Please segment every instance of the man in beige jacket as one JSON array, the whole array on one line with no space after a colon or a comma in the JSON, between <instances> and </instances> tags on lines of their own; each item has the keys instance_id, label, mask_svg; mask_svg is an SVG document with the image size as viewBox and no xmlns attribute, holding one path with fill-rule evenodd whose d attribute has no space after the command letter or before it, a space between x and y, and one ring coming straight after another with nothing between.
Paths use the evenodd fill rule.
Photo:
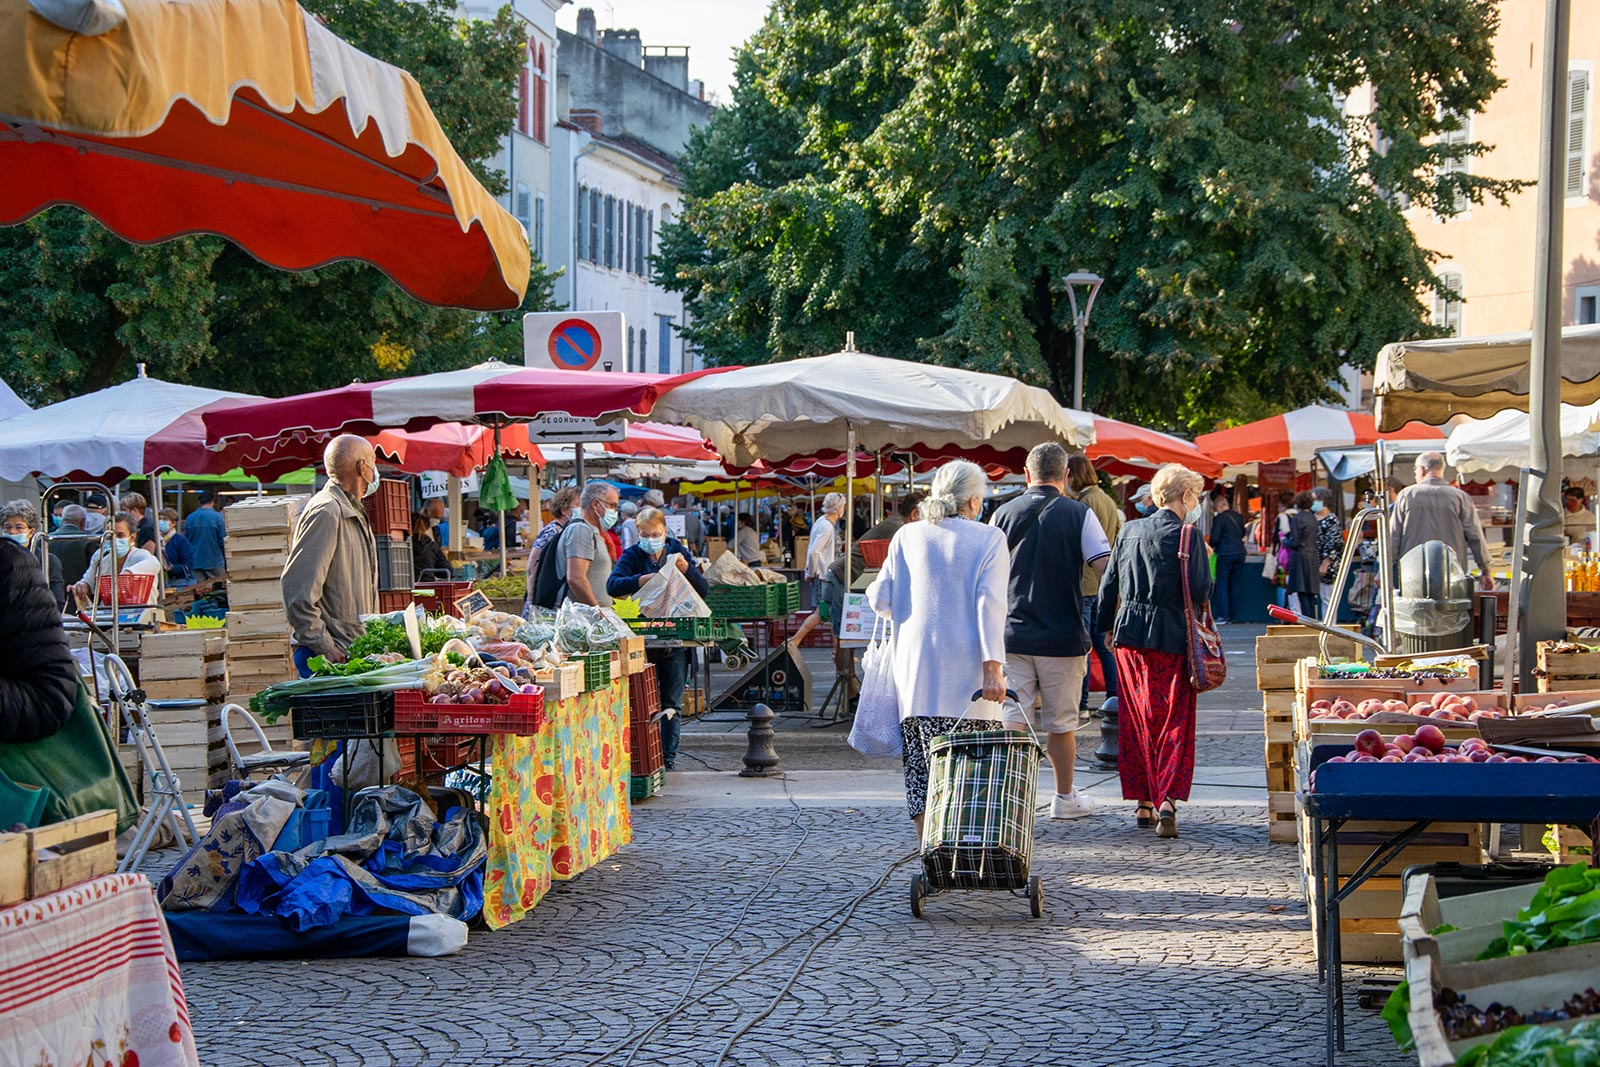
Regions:
<instances>
[{"instance_id":1,"label":"man in beige jacket","mask_svg":"<svg viewBox=\"0 0 1600 1067\"><path fill-rule=\"evenodd\" d=\"M361 501L378 487L374 448L360 436L342 435L329 442L323 456L330 481L312 497L299 518L295 541L282 574L282 595L293 638L294 661L302 677L310 676L309 659L321 654L333 662L345 662L350 644L364 631L360 616L377 612L377 558L375 541Z\"/></svg>"}]
</instances>

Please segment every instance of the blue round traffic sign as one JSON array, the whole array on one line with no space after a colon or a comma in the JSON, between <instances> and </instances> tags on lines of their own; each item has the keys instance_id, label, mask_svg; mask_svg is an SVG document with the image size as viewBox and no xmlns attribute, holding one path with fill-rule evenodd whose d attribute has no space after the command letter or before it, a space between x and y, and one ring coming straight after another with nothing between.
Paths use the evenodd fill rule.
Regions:
<instances>
[{"instance_id":1,"label":"blue round traffic sign","mask_svg":"<svg viewBox=\"0 0 1600 1067\"><path fill-rule=\"evenodd\" d=\"M588 370L595 366L602 356L602 345L600 335L593 325L581 318L573 318L562 321L549 333L548 352L554 366L561 369Z\"/></svg>"}]
</instances>

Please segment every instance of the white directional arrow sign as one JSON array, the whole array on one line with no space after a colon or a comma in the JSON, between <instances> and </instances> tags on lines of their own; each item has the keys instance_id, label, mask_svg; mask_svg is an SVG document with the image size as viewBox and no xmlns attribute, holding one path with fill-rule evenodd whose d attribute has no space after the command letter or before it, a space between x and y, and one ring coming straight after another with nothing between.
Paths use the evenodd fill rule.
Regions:
<instances>
[{"instance_id":1,"label":"white directional arrow sign","mask_svg":"<svg viewBox=\"0 0 1600 1067\"><path fill-rule=\"evenodd\" d=\"M562 415L550 415L526 423L530 440L536 444L563 444L620 441L625 438L625 423L619 420L602 425L593 420Z\"/></svg>"}]
</instances>

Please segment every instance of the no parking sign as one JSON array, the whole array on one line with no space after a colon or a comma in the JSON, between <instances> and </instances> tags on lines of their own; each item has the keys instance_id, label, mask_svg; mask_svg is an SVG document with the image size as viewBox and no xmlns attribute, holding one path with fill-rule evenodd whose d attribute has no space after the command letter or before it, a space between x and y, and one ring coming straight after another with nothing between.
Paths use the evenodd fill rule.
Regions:
<instances>
[{"instance_id":1,"label":"no parking sign","mask_svg":"<svg viewBox=\"0 0 1600 1067\"><path fill-rule=\"evenodd\" d=\"M524 316L524 356L526 365L577 371L627 371L624 315L619 311L530 313Z\"/></svg>"}]
</instances>

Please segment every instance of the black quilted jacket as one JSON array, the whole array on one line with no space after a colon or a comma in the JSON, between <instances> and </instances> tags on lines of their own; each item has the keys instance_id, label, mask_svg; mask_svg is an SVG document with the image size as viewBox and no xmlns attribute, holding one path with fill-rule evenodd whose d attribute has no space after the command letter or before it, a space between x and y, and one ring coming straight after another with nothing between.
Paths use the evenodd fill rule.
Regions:
<instances>
[{"instance_id":1,"label":"black quilted jacket","mask_svg":"<svg viewBox=\"0 0 1600 1067\"><path fill-rule=\"evenodd\" d=\"M52 736L63 727L74 707L77 689L77 671L61 621L61 614L46 584L39 562L26 550L9 541L0 541L0 743L35 741Z\"/></svg>"}]
</instances>

